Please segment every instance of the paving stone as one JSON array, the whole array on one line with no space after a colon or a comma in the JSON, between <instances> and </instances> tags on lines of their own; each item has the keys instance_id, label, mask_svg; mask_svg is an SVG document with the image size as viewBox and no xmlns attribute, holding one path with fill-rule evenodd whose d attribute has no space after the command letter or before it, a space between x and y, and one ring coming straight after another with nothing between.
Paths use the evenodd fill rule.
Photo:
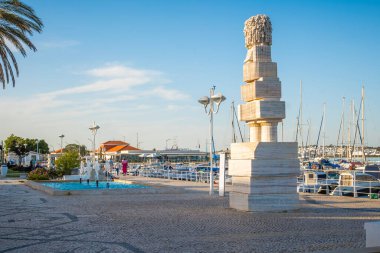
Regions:
<instances>
[{"instance_id":1,"label":"paving stone","mask_svg":"<svg viewBox=\"0 0 380 253\"><path fill-rule=\"evenodd\" d=\"M183 193L161 194L123 194L54 196L32 189L17 181L5 183L0 179L0 252L308 252L341 249L365 248L365 237L364 222L380 219L380 201L367 199L306 194L300 194L301 206L299 210L285 213L254 213L238 211L228 208L228 197L208 196L208 184L162 179L151 179L136 177L128 177L129 180L157 184L161 187L175 187L184 189Z\"/></svg>"}]
</instances>

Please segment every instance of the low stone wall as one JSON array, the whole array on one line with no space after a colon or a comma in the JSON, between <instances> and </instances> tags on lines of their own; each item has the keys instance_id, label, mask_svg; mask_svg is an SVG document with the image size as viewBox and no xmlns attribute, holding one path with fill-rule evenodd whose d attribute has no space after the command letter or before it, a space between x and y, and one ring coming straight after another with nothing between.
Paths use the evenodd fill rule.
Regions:
<instances>
[{"instance_id":1,"label":"low stone wall","mask_svg":"<svg viewBox=\"0 0 380 253\"><path fill-rule=\"evenodd\" d=\"M115 189L104 189L82 190L62 190L54 189L50 187L42 185L42 183L47 182L63 182L61 181L40 181L42 182L31 181L27 180L24 184L34 189L39 190L53 196L74 195L103 195L126 194L174 194L183 193L184 191L183 189L172 187L163 186L152 184L146 184L136 183L132 181L124 180L115 180L115 182L127 183L145 185L150 187L148 188L137 188Z\"/></svg>"}]
</instances>

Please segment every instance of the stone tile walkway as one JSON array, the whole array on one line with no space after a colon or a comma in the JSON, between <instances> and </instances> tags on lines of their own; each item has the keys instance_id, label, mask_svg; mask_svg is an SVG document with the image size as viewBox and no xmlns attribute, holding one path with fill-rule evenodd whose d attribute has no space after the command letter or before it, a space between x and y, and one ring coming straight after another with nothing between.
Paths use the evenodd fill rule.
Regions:
<instances>
[{"instance_id":1,"label":"stone tile walkway","mask_svg":"<svg viewBox=\"0 0 380 253\"><path fill-rule=\"evenodd\" d=\"M306 252L365 247L365 239L364 222L369 221L380 220L380 200L376 200L330 197L318 195L300 195L303 205L299 211L287 213L249 213L236 211L228 208L228 198L207 195L208 185L197 183L134 177L127 177L136 181L156 183L170 187L181 187L186 189L185 193L178 194L131 194L51 196L32 189L15 180L0 180L0 252Z\"/></svg>"}]
</instances>

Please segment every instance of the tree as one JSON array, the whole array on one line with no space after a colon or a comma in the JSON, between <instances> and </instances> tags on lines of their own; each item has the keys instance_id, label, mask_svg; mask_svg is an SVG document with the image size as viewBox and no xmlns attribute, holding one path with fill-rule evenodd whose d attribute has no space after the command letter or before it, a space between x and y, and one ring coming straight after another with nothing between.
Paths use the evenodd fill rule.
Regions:
<instances>
[{"instance_id":1,"label":"tree","mask_svg":"<svg viewBox=\"0 0 380 253\"><path fill-rule=\"evenodd\" d=\"M19 159L21 163L21 158L31 151L37 152L37 141L38 143L38 152L42 154L46 154L49 153L48 144L42 138L41 140L35 139L29 139L27 138L25 139L21 137L12 134L4 141L5 145L5 149L3 150L13 152L19 156Z\"/></svg>"},{"instance_id":2,"label":"tree","mask_svg":"<svg viewBox=\"0 0 380 253\"><path fill-rule=\"evenodd\" d=\"M70 175L73 168L79 167L80 163L80 160L79 155L77 151L67 151L69 152L65 152L61 157L57 158L55 162L57 174L60 176L66 175Z\"/></svg>"},{"instance_id":3,"label":"tree","mask_svg":"<svg viewBox=\"0 0 380 253\"><path fill-rule=\"evenodd\" d=\"M0 59L1 57L0 66L0 80L3 84L3 89L5 89L5 84L12 80L13 88L15 85L15 81L14 70L17 77L19 73L18 65L10 46L12 46L21 53L22 56L26 57L26 51L24 47L26 46L34 52L38 50L27 36L32 36L35 31L39 33L42 31L43 24L40 18L36 16L34 10L29 6L17 0L0 0Z\"/></svg>"},{"instance_id":4,"label":"tree","mask_svg":"<svg viewBox=\"0 0 380 253\"><path fill-rule=\"evenodd\" d=\"M27 152L32 151L37 152L37 142L38 144L38 153L43 154L47 154L49 153L49 149L48 145L45 140L41 139L42 140L34 139L30 139L26 138L25 141L25 142L27 145Z\"/></svg>"},{"instance_id":5,"label":"tree","mask_svg":"<svg viewBox=\"0 0 380 253\"><path fill-rule=\"evenodd\" d=\"M85 156L87 153L87 149L85 145L72 144L68 144L64 149L64 152L69 152L71 151L79 153L80 151L80 156Z\"/></svg>"},{"instance_id":6,"label":"tree","mask_svg":"<svg viewBox=\"0 0 380 253\"><path fill-rule=\"evenodd\" d=\"M14 136L16 135L12 134L4 141L5 145L5 150L7 150L9 152L14 152L19 158L19 163L21 163L21 158L28 152L26 148L25 141L22 137Z\"/></svg>"}]
</instances>

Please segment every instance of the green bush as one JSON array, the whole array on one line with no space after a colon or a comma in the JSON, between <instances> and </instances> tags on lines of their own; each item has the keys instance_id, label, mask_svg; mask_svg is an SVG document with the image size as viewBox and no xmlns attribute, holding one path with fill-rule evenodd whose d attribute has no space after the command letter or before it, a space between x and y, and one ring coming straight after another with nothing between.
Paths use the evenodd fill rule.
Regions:
<instances>
[{"instance_id":1,"label":"green bush","mask_svg":"<svg viewBox=\"0 0 380 253\"><path fill-rule=\"evenodd\" d=\"M30 180L48 180L49 178L48 171L46 169L42 168L37 168L28 173L28 177L26 177Z\"/></svg>"},{"instance_id":2,"label":"green bush","mask_svg":"<svg viewBox=\"0 0 380 253\"><path fill-rule=\"evenodd\" d=\"M57 175L60 176L67 175L71 175L71 170L74 168L79 167L80 163L78 152L74 151L68 151L70 152L66 152L60 157L55 161Z\"/></svg>"}]
</instances>

